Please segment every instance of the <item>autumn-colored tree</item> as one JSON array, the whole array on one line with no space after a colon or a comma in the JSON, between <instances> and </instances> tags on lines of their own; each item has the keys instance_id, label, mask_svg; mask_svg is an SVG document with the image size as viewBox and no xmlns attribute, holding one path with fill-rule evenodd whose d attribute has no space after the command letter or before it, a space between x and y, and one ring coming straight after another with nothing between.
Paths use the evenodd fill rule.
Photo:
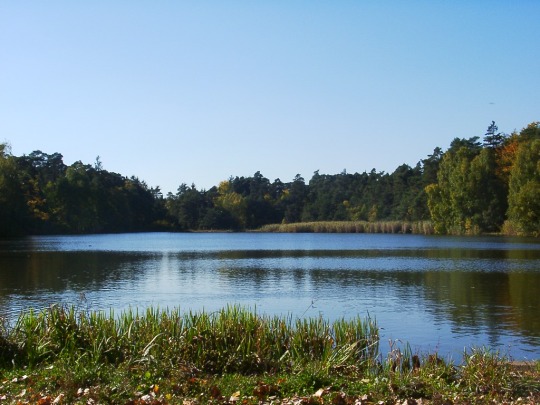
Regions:
<instances>
[{"instance_id":1,"label":"autumn-colored tree","mask_svg":"<svg viewBox=\"0 0 540 405\"><path fill-rule=\"evenodd\" d=\"M520 141L519 134L514 132L506 138L504 143L499 147L495 151L497 159L497 175L507 184L509 183L510 173L515 160Z\"/></svg>"},{"instance_id":2,"label":"autumn-colored tree","mask_svg":"<svg viewBox=\"0 0 540 405\"><path fill-rule=\"evenodd\" d=\"M220 208L229 213L232 218L234 218L238 228L245 228L246 224L246 209L247 205L246 200L243 196L233 190L232 187L231 180L219 182L218 191L218 195L215 201L215 205Z\"/></svg>"}]
</instances>

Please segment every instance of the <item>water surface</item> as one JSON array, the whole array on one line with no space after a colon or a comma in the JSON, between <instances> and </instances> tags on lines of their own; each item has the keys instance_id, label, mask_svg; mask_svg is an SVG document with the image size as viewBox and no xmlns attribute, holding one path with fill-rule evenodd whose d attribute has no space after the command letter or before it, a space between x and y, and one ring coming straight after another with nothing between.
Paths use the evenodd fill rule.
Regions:
<instances>
[{"instance_id":1,"label":"water surface","mask_svg":"<svg viewBox=\"0 0 540 405\"><path fill-rule=\"evenodd\" d=\"M331 320L344 317L367 316L375 318L382 329L381 350L389 346L389 341L409 342L414 351L435 351L458 360L465 347L486 345L517 359L540 359L540 243L534 239L493 237L483 238L431 237L415 235L209 233L180 234L158 233L109 235L33 237L0 241L0 314L10 319L26 308L44 308L54 303L77 305L84 309L120 311L131 307L143 309L149 306L212 311L229 304L240 304L264 313L299 317L320 315Z\"/></svg>"}]
</instances>

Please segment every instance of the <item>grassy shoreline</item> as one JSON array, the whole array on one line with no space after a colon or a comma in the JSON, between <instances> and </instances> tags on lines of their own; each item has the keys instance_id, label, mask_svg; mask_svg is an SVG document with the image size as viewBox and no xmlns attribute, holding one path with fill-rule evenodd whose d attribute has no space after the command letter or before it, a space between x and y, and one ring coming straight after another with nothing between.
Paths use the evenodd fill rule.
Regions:
<instances>
[{"instance_id":1,"label":"grassy shoreline","mask_svg":"<svg viewBox=\"0 0 540 405\"><path fill-rule=\"evenodd\" d=\"M373 222L363 221L320 221L316 222L306 222L282 224L271 224L262 226L258 231L260 232L279 233L372 233L395 234L415 234L430 235L434 234L434 230L431 221L377 221Z\"/></svg>"},{"instance_id":2,"label":"grassy shoreline","mask_svg":"<svg viewBox=\"0 0 540 405\"><path fill-rule=\"evenodd\" d=\"M320 221L291 223L271 224L265 225L254 232L283 233L356 233L379 234L406 234L435 235L436 233L432 221L428 220L418 221L409 221L396 220L392 221ZM450 232L444 235L451 236L482 236L490 235L495 236L518 237L539 237L537 232L528 233L520 231L516 226L507 220L499 232L481 233L472 230L466 233L454 233Z\"/></svg>"},{"instance_id":3,"label":"grassy shoreline","mask_svg":"<svg viewBox=\"0 0 540 405\"><path fill-rule=\"evenodd\" d=\"M14 326L0 328L0 402L8 403L73 404L113 403L130 404L278 403L289 404L374 404L415 403L432 404L477 403L538 403L540 399L540 362L516 364L504 357L484 349L472 349L465 353L461 365L455 365L432 354L414 354L407 348L394 347L384 359L378 351L378 327L372 319L341 320L331 323L321 318L296 319L264 316L248 309L232 306L213 313L166 311L152 308L141 314L130 311L121 314L79 311L73 308L54 306L42 312L23 312Z\"/></svg>"}]
</instances>

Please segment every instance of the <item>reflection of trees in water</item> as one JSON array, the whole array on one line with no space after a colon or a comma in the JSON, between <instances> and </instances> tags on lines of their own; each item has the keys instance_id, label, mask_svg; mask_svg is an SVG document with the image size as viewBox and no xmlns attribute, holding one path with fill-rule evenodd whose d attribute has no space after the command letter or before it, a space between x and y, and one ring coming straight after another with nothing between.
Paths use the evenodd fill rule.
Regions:
<instances>
[{"instance_id":1,"label":"reflection of trees in water","mask_svg":"<svg viewBox=\"0 0 540 405\"><path fill-rule=\"evenodd\" d=\"M540 338L540 272L531 274L527 273L510 273L508 277L509 283L509 295L510 303L516 310L516 320L520 328L531 332L531 335Z\"/></svg>"},{"instance_id":2,"label":"reflection of trees in water","mask_svg":"<svg viewBox=\"0 0 540 405\"><path fill-rule=\"evenodd\" d=\"M21 296L38 296L44 292L59 294L70 291L75 293L117 288L130 282L167 276L183 290L219 281L233 298L236 290L254 297L274 291L308 291L315 297L340 296L354 300L358 293L384 295L399 303L413 303L422 305L444 323L452 322L456 328L481 328L496 339L501 329L512 330L524 335L536 338L540 337L540 271L526 271L538 262L540 254L537 250L491 251L447 249L430 249L415 251L315 251L237 251L169 254L92 251L84 252L5 252L0 254L0 307L9 307L13 294ZM332 269L324 267L327 258L333 258ZM369 260L373 260L373 269L362 268ZM410 271L418 263L419 271ZM385 269L375 267L384 262ZM445 268L462 270L458 271L440 270ZM388 270L395 264L396 270ZM341 258L354 259L346 262ZM524 270L519 271L522 262Z\"/></svg>"},{"instance_id":3,"label":"reflection of trees in water","mask_svg":"<svg viewBox=\"0 0 540 405\"><path fill-rule=\"evenodd\" d=\"M531 272L523 273L479 272L470 272L457 271L453 272L425 272L425 298L437 303L434 313L443 319L450 319L457 325L474 328L483 326L487 327L488 332L497 335L501 329L514 330L526 336L536 337L540 336L540 326L538 318L540 307L538 298L540 294L540 273Z\"/></svg>"},{"instance_id":4,"label":"reflection of trees in water","mask_svg":"<svg viewBox=\"0 0 540 405\"><path fill-rule=\"evenodd\" d=\"M74 305L79 308L88 309L101 307L101 290L117 291L120 295L128 283L144 278L148 263L156 259L150 254L137 254L114 252L94 252L78 251L68 252L54 251L52 252L12 252L0 254L0 305L4 309L6 317L12 320L18 316L21 309L30 308L41 309L53 304L63 304ZM88 296L94 297L87 301Z\"/></svg>"},{"instance_id":5,"label":"reflection of trees in water","mask_svg":"<svg viewBox=\"0 0 540 405\"><path fill-rule=\"evenodd\" d=\"M16 292L18 294L35 294L41 291L60 292L70 289L81 292L108 287L118 282L129 281L140 276L140 268L144 267L143 263L149 260L148 256L107 252L22 252L18 253L3 254L0 258L0 276L2 287L0 293Z\"/></svg>"},{"instance_id":6,"label":"reflection of trees in water","mask_svg":"<svg viewBox=\"0 0 540 405\"><path fill-rule=\"evenodd\" d=\"M10 304L8 297L7 297L0 293L0 327L5 323L3 322L7 322L11 315L9 310Z\"/></svg>"},{"instance_id":7,"label":"reflection of trees in water","mask_svg":"<svg viewBox=\"0 0 540 405\"><path fill-rule=\"evenodd\" d=\"M322 297L328 295L328 291L340 290L344 296L349 295L353 300L359 291L370 291L374 294L389 291L388 298L399 302L408 303L412 300L421 300L428 311L445 323L451 320L457 328L484 328L495 344L501 330L512 330L529 337L540 337L540 320L537 315L540 311L539 301L540 291L540 273L534 272L432 271L382 271L374 270L303 268L290 269L246 267L229 267L220 272L220 277L226 278L229 283L248 285L255 292L279 288L280 284L287 285L292 282L297 290L313 289L313 296Z\"/></svg>"}]
</instances>

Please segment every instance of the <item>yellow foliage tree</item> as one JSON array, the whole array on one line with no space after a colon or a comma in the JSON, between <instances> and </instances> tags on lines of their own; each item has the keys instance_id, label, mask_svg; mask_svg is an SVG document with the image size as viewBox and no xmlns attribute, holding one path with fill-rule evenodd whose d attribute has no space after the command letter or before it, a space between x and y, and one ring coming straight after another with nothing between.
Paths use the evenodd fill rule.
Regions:
<instances>
[{"instance_id":1,"label":"yellow foliage tree","mask_svg":"<svg viewBox=\"0 0 540 405\"><path fill-rule=\"evenodd\" d=\"M230 213L233 218L237 221L239 227L244 228L246 224L246 213L247 203L245 198L241 195L233 190L230 181L223 181L219 183L218 190L218 195L214 202L216 206Z\"/></svg>"}]
</instances>

